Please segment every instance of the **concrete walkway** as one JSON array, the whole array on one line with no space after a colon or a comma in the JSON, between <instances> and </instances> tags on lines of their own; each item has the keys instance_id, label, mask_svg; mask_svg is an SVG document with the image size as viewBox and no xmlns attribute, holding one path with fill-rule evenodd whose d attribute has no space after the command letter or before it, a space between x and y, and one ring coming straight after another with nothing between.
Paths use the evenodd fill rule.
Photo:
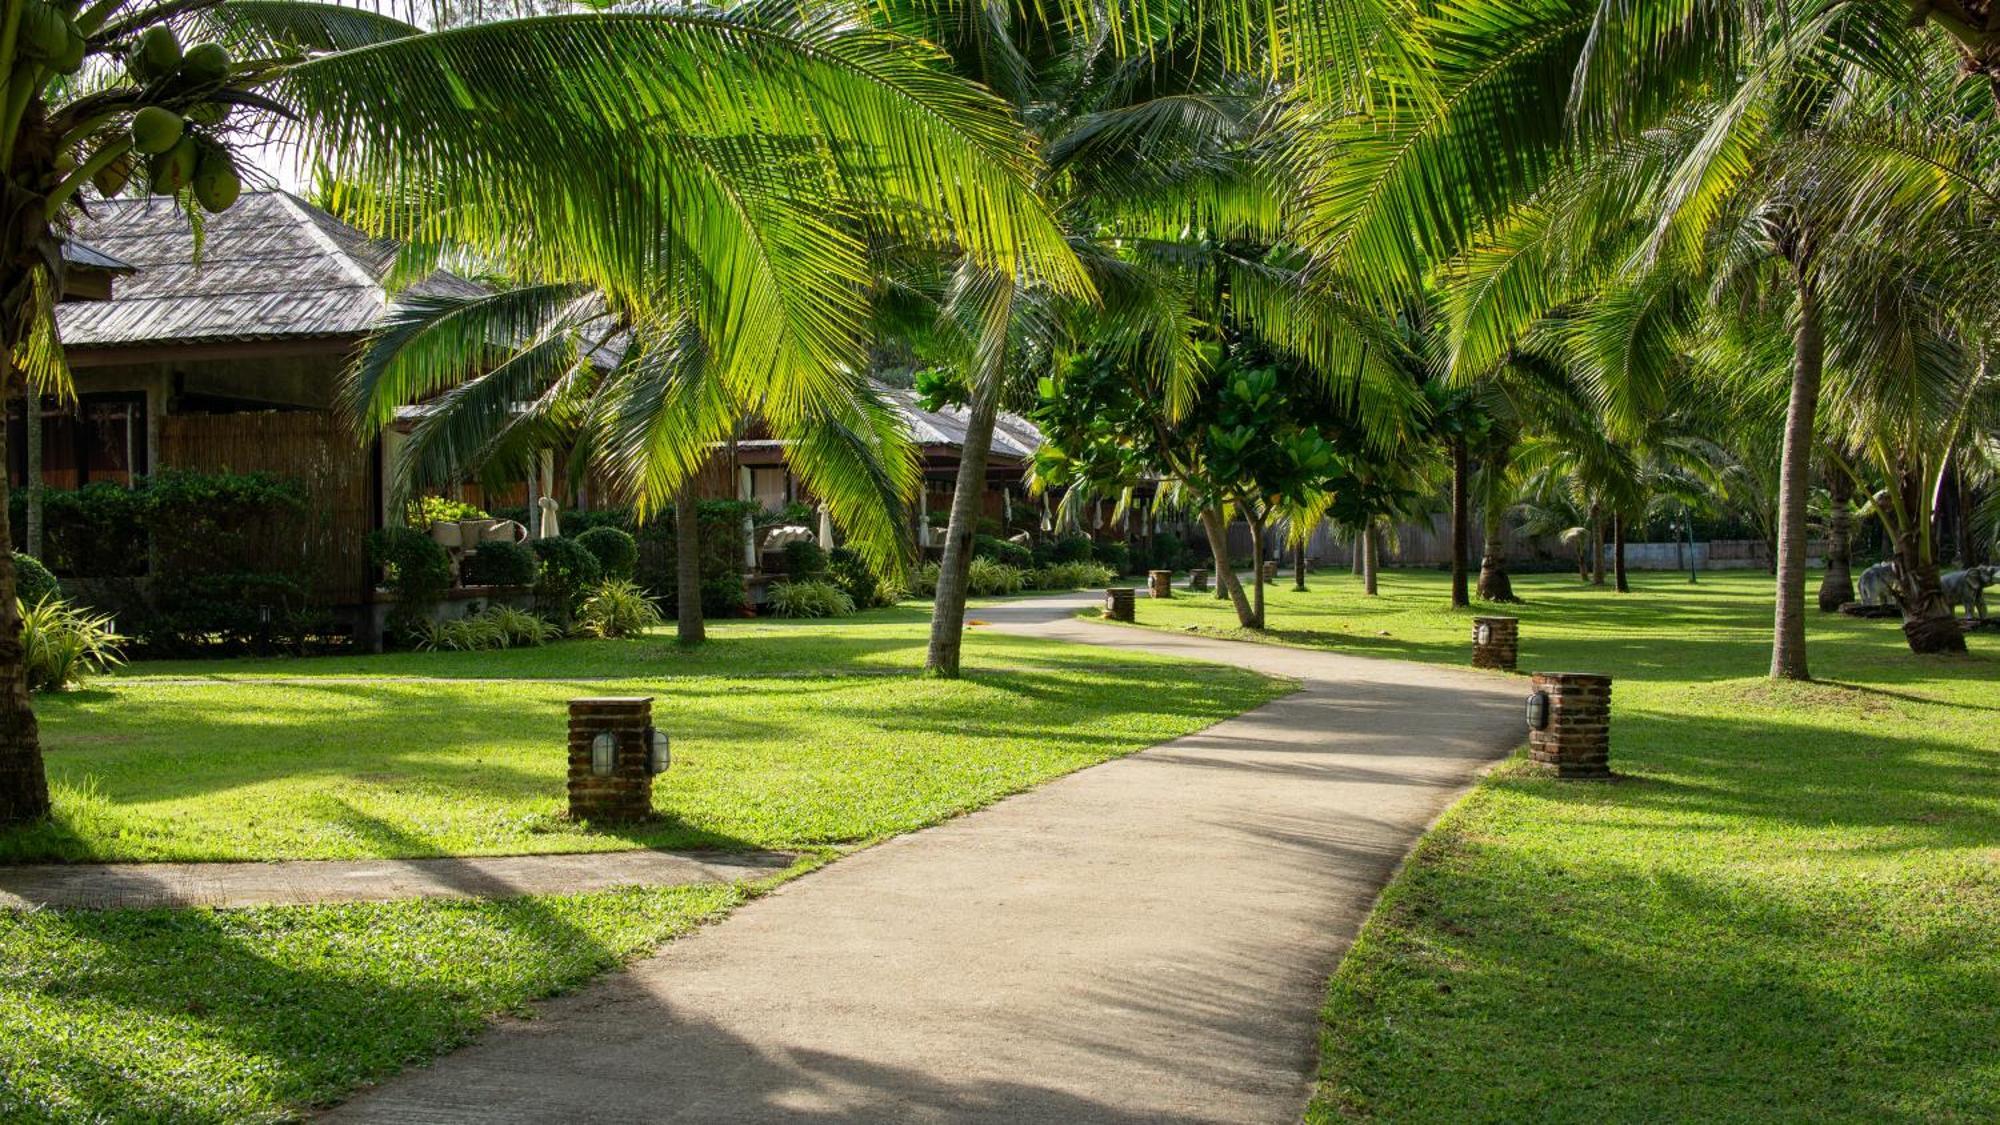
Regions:
<instances>
[{"instance_id":1,"label":"concrete walkway","mask_svg":"<svg viewBox=\"0 0 2000 1125\"><path fill-rule=\"evenodd\" d=\"M360 1096L328 1115L338 1122L1296 1122L1310 1092L1323 983L1406 850L1481 769L1523 739L1519 679L1081 622L1070 615L1095 599L1077 595L981 608L973 616L1005 631L1224 662L1303 680L1304 690L1204 731L1068 776L969 816L868 849L778 890L625 971L540 1007L536 1020L503 1022L472 1046Z\"/></svg>"},{"instance_id":2,"label":"concrete walkway","mask_svg":"<svg viewBox=\"0 0 2000 1125\"><path fill-rule=\"evenodd\" d=\"M83 909L210 906L224 907L433 898L493 898L532 894L572 894L631 886L659 886L755 879L784 870L795 858L779 852L672 852L643 850L622 852L397 860L110 864L0 866L0 910L43 907Z\"/></svg>"}]
</instances>

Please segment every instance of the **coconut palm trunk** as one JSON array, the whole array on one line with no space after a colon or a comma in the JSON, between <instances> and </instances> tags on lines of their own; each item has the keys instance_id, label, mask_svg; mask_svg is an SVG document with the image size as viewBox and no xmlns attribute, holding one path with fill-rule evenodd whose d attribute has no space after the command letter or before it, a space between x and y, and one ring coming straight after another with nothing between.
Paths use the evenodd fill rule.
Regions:
<instances>
[{"instance_id":1,"label":"coconut palm trunk","mask_svg":"<svg viewBox=\"0 0 2000 1125\"><path fill-rule=\"evenodd\" d=\"M1619 593L1630 593L1630 588L1628 578L1626 552L1627 534L1626 522L1622 513L1613 513L1613 532L1614 590Z\"/></svg>"},{"instance_id":2,"label":"coconut palm trunk","mask_svg":"<svg viewBox=\"0 0 2000 1125\"><path fill-rule=\"evenodd\" d=\"M1451 554L1451 606L1455 609L1469 608L1470 603L1468 560L1470 534L1469 493L1469 455L1466 441L1460 437L1452 439L1450 452L1452 461L1450 550Z\"/></svg>"},{"instance_id":3,"label":"coconut palm trunk","mask_svg":"<svg viewBox=\"0 0 2000 1125\"><path fill-rule=\"evenodd\" d=\"M1605 586L1605 539L1603 523L1599 504L1593 501L1590 507L1589 516L1590 584L1597 586Z\"/></svg>"},{"instance_id":4,"label":"coconut palm trunk","mask_svg":"<svg viewBox=\"0 0 2000 1125\"><path fill-rule=\"evenodd\" d=\"M1821 612L1836 612L1855 597L1851 571L1852 537L1852 505L1853 481L1839 465L1830 465L1827 475L1829 501L1825 571L1818 592L1818 604Z\"/></svg>"},{"instance_id":5,"label":"coconut palm trunk","mask_svg":"<svg viewBox=\"0 0 2000 1125\"><path fill-rule=\"evenodd\" d=\"M1308 589L1306 580L1307 560L1306 543L1302 540L1294 545L1293 554L1294 587L1296 591L1304 592Z\"/></svg>"},{"instance_id":6,"label":"coconut palm trunk","mask_svg":"<svg viewBox=\"0 0 2000 1125\"><path fill-rule=\"evenodd\" d=\"M1378 595L1378 581L1380 546L1378 529L1372 520L1363 528L1362 539L1362 563L1364 594L1371 597Z\"/></svg>"},{"instance_id":7,"label":"coconut palm trunk","mask_svg":"<svg viewBox=\"0 0 2000 1125\"><path fill-rule=\"evenodd\" d=\"M956 679L960 674L962 641L973 541L977 528L989 454L998 410L999 382L998 377L975 381L940 566L926 669L930 675Z\"/></svg>"},{"instance_id":8,"label":"coconut palm trunk","mask_svg":"<svg viewBox=\"0 0 2000 1125\"><path fill-rule=\"evenodd\" d=\"M685 646L698 645L705 640L701 584L701 541L695 479L691 476L681 487L675 496L676 619L677 642Z\"/></svg>"},{"instance_id":9,"label":"coconut palm trunk","mask_svg":"<svg viewBox=\"0 0 2000 1125\"><path fill-rule=\"evenodd\" d=\"M44 559L43 459L43 419L41 394L31 387L24 390L26 472L25 477L25 553L39 560Z\"/></svg>"},{"instance_id":10,"label":"coconut palm trunk","mask_svg":"<svg viewBox=\"0 0 2000 1125\"><path fill-rule=\"evenodd\" d=\"M1253 540L1259 547L1252 563L1252 579L1254 594L1252 601L1251 620L1243 622L1246 628L1263 629L1265 620L1265 571L1263 551L1265 526L1258 518L1248 518Z\"/></svg>"},{"instance_id":11,"label":"coconut palm trunk","mask_svg":"<svg viewBox=\"0 0 2000 1125\"><path fill-rule=\"evenodd\" d=\"M1483 546L1477 593L1479 600L1491 603L1513 603L1519 600L1512 591L1510 577L1506 569L1505 546L1501 508L1497 505L1488 503L1483 513Z\"/></svg>"},{"instance_id":12,"label":"coconut palm trunk","mask_svg":"<svg viewBox=\"0 0 2000 1125\"><path fill-rule=\"evenodd\" d=\"M1774 679L1809 680L1805 633L1806 521L1811 452L1824 360L1824 336L1816 284L1793 257L1798 291L1797 322L1794 331L1794 367L1781 451L1776 528L1774 621L1770 677Z\"/></svg>"},{"instance_id":13,"label":"coconut palm trunk","mask_svg":"<svg viewBox=\"0 0 2000 1125\"><path fill-rule=\"evenodd\" d=\"M0 550L0 825L27 823L45 818L51 805L36 721L26 684L21 620L16 592L16 579L11 550ZM8 268L4 312L7 339L0 341L0 385L12 391L19 383L11 361L18 341L14 337L27 287L25 268ZM0 470L0 543L12 543L9 522L9 474ZM5 427L0 426L0 468L7 464ZM21 254L10 255L4 260L18 263Z\"/></svg>"},{"instance_id":14,"label":"coconut palm trunk","mask_svg":"<svg viewBox=\"0 0 2000 1125\"><path fill-rule=\"evenodd\" d=\"M1897 471L1895 485L1901 497L1903 518L1896 520L1890 530L1897 559L1898 585L1904 616L1902 628L1911 651L1917 654L1966 654L1966 639L1942 590L1929 509L1930 495L1922 472L1905 469Z\"/></svg>"}]
</instances>

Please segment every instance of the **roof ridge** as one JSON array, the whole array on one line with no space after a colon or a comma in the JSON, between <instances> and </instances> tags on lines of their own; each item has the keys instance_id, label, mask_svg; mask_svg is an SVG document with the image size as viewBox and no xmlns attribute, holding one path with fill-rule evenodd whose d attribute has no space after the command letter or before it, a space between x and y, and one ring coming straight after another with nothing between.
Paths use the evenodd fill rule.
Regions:
<instances>
[{"instance_id":1,"label":"roof ridge","mask_svg":"<svg viewBox=\"0 0 2000 1125\"><path fill-rule=\"evenodd\" d=\"M338 218L284 190L275 190L273 194L306 230L307 236L323 249L334 256L345 272L360 281L363 286L377 291L385 307L388 302L387 289L371 269L339 244L320 224L309 210L318 212L339 223Z\"/></svg>"}]
</instances>

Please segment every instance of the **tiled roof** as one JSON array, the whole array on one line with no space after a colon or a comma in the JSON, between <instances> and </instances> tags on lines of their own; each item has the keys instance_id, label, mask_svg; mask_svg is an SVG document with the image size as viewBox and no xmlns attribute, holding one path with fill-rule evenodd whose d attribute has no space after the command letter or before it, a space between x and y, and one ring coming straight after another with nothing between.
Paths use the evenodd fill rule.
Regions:
<instances>
[{"instance_id":1,"label":"tiled roof","mask_svg":"<svg viewBox=\"0 0 2000 1125\"><path fill-rule=\"evenodd\" d=\"M886 398L895 406L919 444L947 446L954 449L963 446L968 419L967 411L954 407L933 411L925 409L914 390L886 388L882 391ZM1038 429L1025 418L1002 411L997 418L991 448L992 455L1012 460L1028 460L1042 444L1043 439Z\"/></svg>"},{"instance_id":2,"label":"tiled roof","mask_svg":"<svg viewBox=\"0 0 2000 1125\"><path fill-rule=\"evenodd\" d=\"M390 302L384 282L394 261L394 246L374 240L287 192L245 193L229 211L207 218L200 264L196 265L191 220L165 199L120 199L96 202L74 232L75 238L136 271L120 280L113 300L62 305L57 314L66 347L266 340L359 335L373 328ZM441 272L414 286L414 292L479 293L478 285Z\"/></svg>"}]
</instances>

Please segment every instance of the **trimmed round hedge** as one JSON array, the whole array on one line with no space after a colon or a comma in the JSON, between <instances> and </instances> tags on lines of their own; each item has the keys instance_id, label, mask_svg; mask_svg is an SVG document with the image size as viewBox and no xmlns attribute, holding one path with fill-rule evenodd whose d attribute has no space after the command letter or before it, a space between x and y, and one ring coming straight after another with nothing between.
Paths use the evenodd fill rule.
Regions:
<instances>
[{"instance_id":1,"label":"trimmed round hedge","mask_svg":"<svg viewBox=\"0 0 2000 1125\"><path fill-rule=\"evenodd\" d=\"M576 543L591 553L598 561L606 578L629 580L634 575L638 559L637 543L632 535L618 528L607 526L598 526L585 531L576 536Z\"/></svg>"}]
</instances>

